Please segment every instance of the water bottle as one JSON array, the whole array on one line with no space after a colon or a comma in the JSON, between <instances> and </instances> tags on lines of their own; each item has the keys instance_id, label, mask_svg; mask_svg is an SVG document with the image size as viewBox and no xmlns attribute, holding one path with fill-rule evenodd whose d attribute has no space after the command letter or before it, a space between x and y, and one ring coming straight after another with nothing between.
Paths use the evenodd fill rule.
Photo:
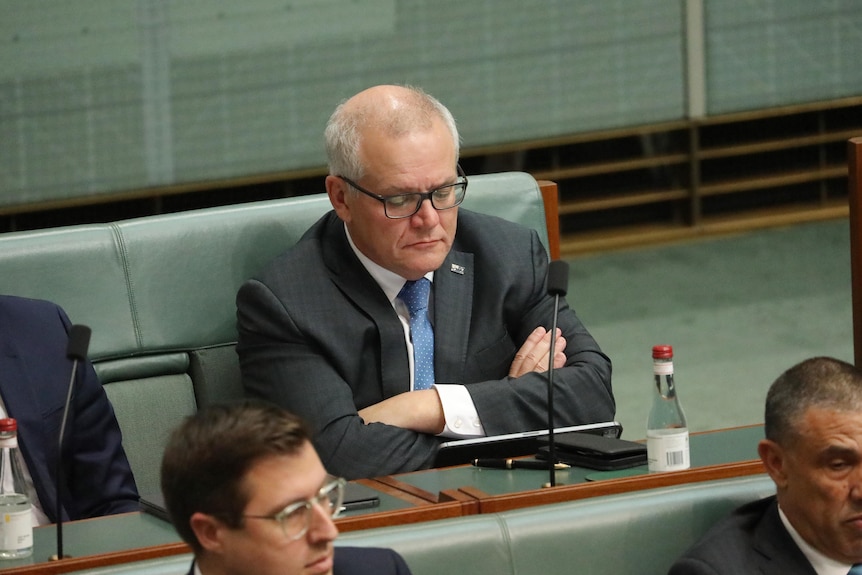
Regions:
<instances>
[{"instance_id":1,"label":"water bottle","mask_svg":"<svg viewBox=\"0 0 862 575\"><path fill-rule=\"evenodd\" d=\"M0 559L15 559L30 556L33 550L33 529L31 515L31 504L25 484L23 471L24 466L17 439L17 423L15 419L5 418L0 420Z\"/></svg>"},{"instance_id":2,"label":"water bottle","mask_svg":"<svg viewBox=\"0 0 862 575\"><path fill-rule=\"evenodd\" d=\"M649 471L672 471L688 469L690 465L689 434L685 416L678 397L674 381L673 352L671 345L658 345L653 347L654 392L652 405L647 422L647 451Z\"/></svg>"}]
</instances>

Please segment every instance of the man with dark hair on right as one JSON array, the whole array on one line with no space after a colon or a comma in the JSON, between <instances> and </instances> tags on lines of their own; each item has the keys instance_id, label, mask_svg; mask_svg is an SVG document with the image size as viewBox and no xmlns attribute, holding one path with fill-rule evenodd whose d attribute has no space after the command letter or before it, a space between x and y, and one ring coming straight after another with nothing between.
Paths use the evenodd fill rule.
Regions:
<instances>
[{"instance_id":1,"label":"man with dark hair on right","mask_svg":"<svg viewBox=\"0 0 862 575\"><path fill-rule=\"evenodd\" d=\"M189 575L293 575L306 574L329 575L409 575L410 571L401 556L389 549L333 547L338 531L332 519L340 512L345 481L328 476L310 442L305 425L293 414L268 403L247 401L238 403L210 406L187 418L172 434L164 453L161 471L161 485L169 515L178 533L192 548L195 558Z\"/></svg>"},{"instance_id":2,"label":"man with dark hair on right","mask_svg":"<svg viewBox=\"0 0 862 575\"><path fill-rule=\"evenodd\" d=\"M765 413L765 439L758 444L759 456L776 486L776 495L744 505L714 527L670 568L669 575L757 573L761 574L856 575L862 572L862 414L862 370L842 361L825 357L816 357L802 362L783 373L772 385L767 395Z\"/></svg>"}]
</instances>

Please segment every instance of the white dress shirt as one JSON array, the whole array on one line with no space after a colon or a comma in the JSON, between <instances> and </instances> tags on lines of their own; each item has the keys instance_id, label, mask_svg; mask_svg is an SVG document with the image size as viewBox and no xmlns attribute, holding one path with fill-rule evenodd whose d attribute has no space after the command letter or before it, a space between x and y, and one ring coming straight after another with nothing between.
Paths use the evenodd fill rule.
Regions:
<instances>
[{"instance_id":1,"label":"white dress shirt","mask_svg":"<svg viewBox=\"0 0 862 575\"><path fill-rule=\"evenodd\" d=\"M472 399L465 386L458 384L434 384L433 388L437 391L444 412L445 426L440 436L452 438L468 438L486 436L485 432ZM409 313L405 305L397 297L407 280L375 263L367 257L355 246L346 225L345 230L350 245L362 264L384 292L398 315L404 329L408 355L410 378L410 389L413 390L414 374L413 346L410 336ZM433 285L434 271L425 275Z\"/></svg>"},{"instance_id":2,"label":"white dress shirt","mask_svg":"<svg viewBox=\"0 0 862 575\"><path fill-rule=\"evenodd\" d=\"M779 515L781 520L791 537L809 561L818 575L847 575L852 565L839 562L826 556L805 541L792 525L779 505Z\"/></svg>"}]
</instances>

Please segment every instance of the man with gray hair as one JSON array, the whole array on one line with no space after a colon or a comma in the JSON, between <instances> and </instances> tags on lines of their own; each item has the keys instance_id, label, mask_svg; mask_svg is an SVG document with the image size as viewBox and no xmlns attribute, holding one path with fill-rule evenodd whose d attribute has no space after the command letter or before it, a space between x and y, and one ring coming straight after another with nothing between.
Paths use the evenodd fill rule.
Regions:
<instances>
[{"instance_id":1,"label":"man with gray hair","mask_svg":"<svg viewBox=\"0 0 862 575\"><path fill-rule=\"evenodd\" d=\"M548 333L555 304L545 285L549 259L536 232L507 221L459 208L469 183L458 163L459 138L453 117L441 103L417 88L378 85L354 96L336 108L325 131L330 171L324 182L333 208L308 230L300 241L241 287L237 297L239 360L247 394L266 398L297 413L311 424L314 443L328 471L350 478L378 476L430 467L443 437L465 438L541 429L547 425L547 377L552 334L555 340L555 421L562 426L613 420L615 406L610 384L611 363L563 298L560 302L557 334Z\"/></svg>"},{"instance_id":2,"label":"man with gray hair","mask_svg":"<svg viewBox=\"0 0 862 575\"><path fill-rule=\"evenodd\" d=\"M714 527L670 568L670 575L760 573L764 574L855 575L862 570L862 522L862 371L847 363L827 357L815 357L790 368L773 383L767 395L765 413L765 439L758 444L758 451L766 469L776 486L776 495L744 505Z\"/></svg>"}]
</instances>

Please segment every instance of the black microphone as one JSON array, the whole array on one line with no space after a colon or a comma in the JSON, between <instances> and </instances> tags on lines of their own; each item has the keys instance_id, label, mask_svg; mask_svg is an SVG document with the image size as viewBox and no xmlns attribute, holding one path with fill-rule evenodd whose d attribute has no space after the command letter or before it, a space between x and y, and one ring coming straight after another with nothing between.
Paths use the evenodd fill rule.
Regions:
<instances>
[{"instance_id":1,"label":"black microphone","mask_svg":"<svg viewBox=\"0 0 862 575\"><path fill-rule=\"evenodd\" d=\"M567 288L569 276L569 266L567 262L560 260L555 260L550 262L547 277L547 291L549 295L556 296L565 296L567 293Z\"/></svg>"},{"instance_id":2,"label":"black microphone","mask_svg":"<svg viewBox=\"0 0 862 575\"><path fill-rule=\"evenodd\" d=\"M62 456L65 430L73 392L75 379L79 361L86 360L92 330L87 326L81 325L72 325L68 335L68 340L66 356L73 361L67 395L58 438L58 452L56 468L56 522L57 544L57 554L49 560L57 560L67 557L63 554L62 517L61 488L63 476Z\"/></svg>"},{"instance_id":3,"label":"black microphone","mask_svg":"<svg viewBox=\"0 0 862 575\"><path fill-rule=\"evenodd\" d=\"M548 456L549 486L553 487L556 483L555 477L556 463L554 433L554 407L553 398L555 343L558 318L559 298L566 295L569 275L569 266L567 262L560 260L554 260L549 263L547 279L547 293L554 297L554 309L551 327L551 338L549 354L548 383Z\"/></svg>"}]
</instances>

